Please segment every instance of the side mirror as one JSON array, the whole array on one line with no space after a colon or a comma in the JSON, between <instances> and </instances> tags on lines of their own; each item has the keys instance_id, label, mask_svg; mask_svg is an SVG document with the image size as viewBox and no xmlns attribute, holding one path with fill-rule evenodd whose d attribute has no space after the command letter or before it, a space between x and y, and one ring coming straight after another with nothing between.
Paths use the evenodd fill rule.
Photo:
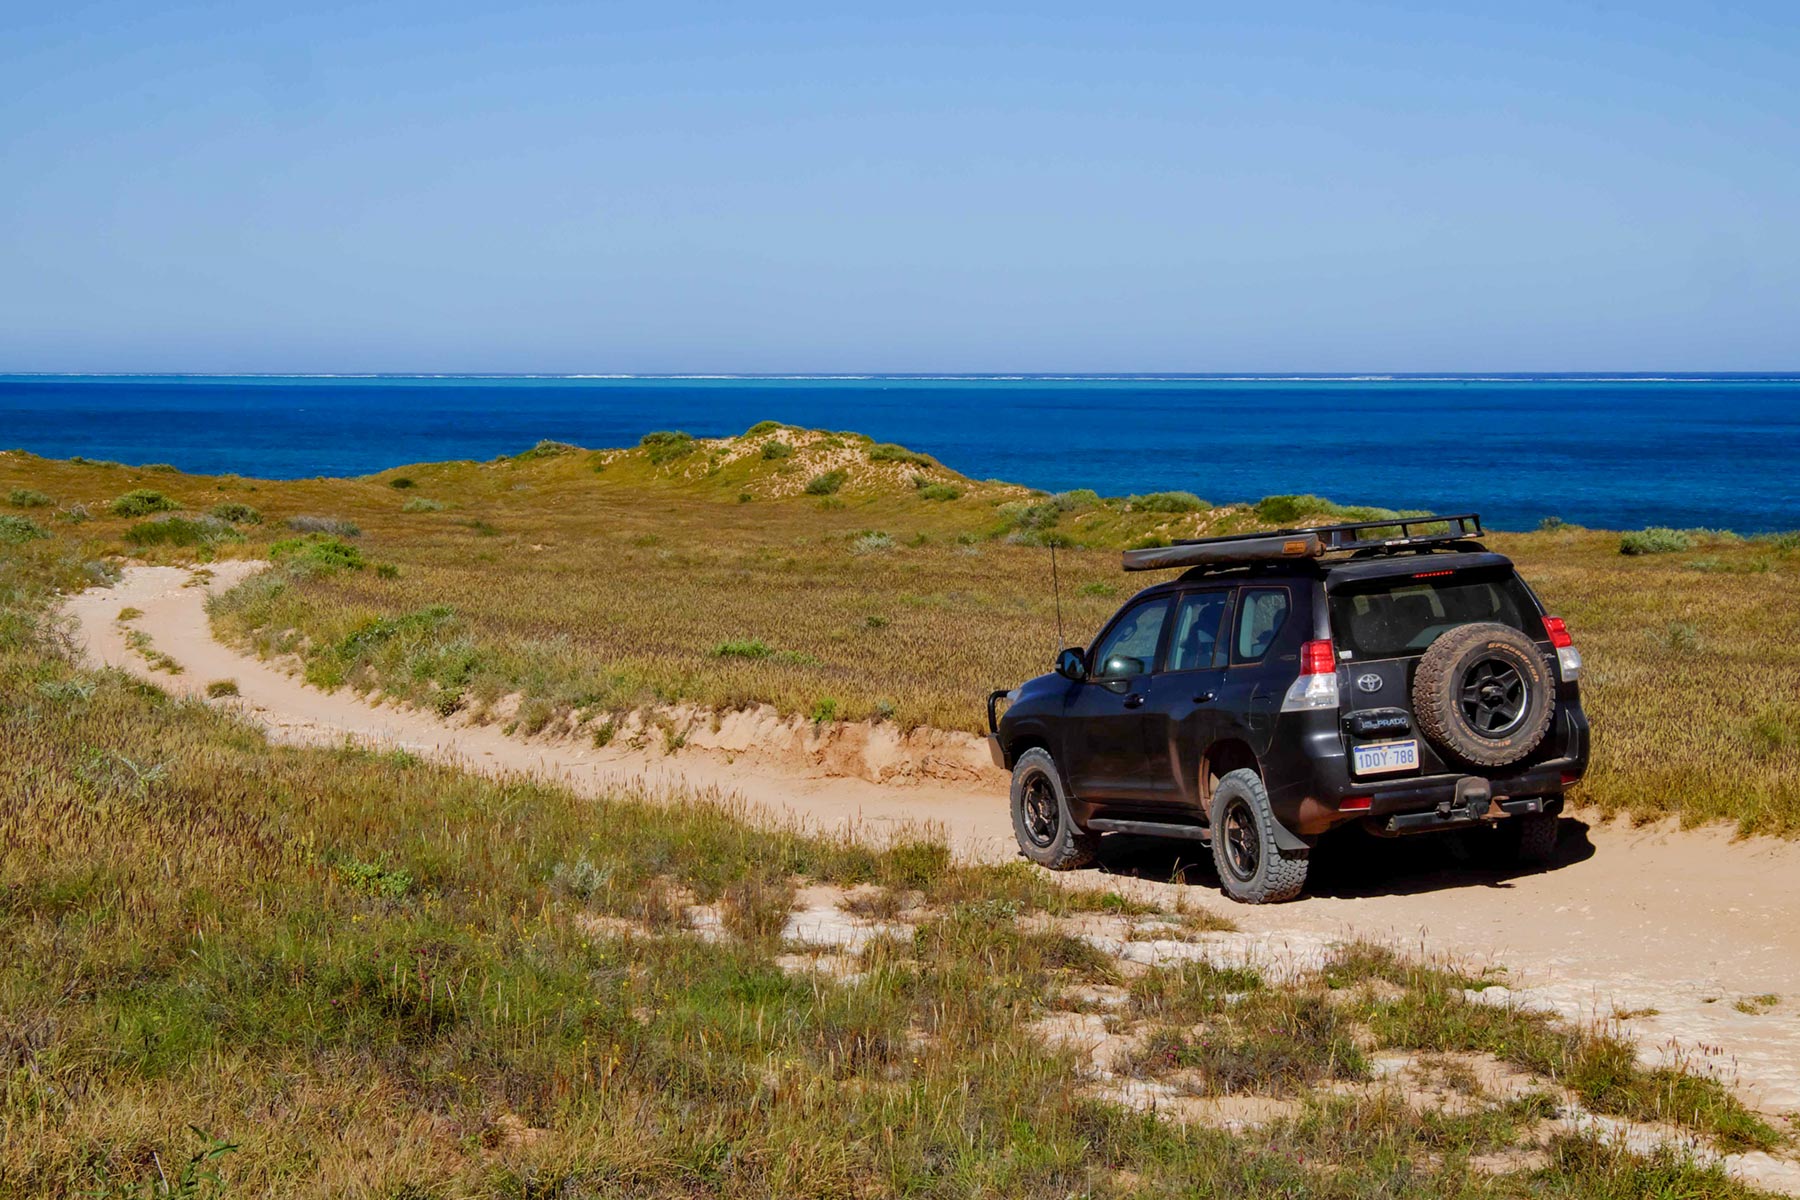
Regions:
<instances>
[{"instance_id":1,"label":"side mirror","mask_svg":"<svg viewBox=\"0 0 1800 1200\"><path fill-rule=\"evenodd\" d=\"M1074 681L1084 681L1088 675L1085 652L1079 647L1064 648L1057 656L1055 670L1057 674Z\"/></svg>"}]
</instances>

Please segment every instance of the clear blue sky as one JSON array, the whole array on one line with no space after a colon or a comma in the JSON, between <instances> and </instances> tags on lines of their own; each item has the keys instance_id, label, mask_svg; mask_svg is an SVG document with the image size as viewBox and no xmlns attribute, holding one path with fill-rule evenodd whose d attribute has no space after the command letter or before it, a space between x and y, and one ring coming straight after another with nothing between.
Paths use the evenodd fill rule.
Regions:
<instances>
[{"instance_id":1,"label":"clear blue sky","mask_svg":"<svg viewBox=\"0 0 1800 1200\"><path fill-rule=\"evenodd\" d=\"M1800 10L1786 3L1206 3L987 5L717 4L254 3L165 5L8 2L0 12L0 370L935 371L1800 369Z\"/></svg>"}]
</instances>

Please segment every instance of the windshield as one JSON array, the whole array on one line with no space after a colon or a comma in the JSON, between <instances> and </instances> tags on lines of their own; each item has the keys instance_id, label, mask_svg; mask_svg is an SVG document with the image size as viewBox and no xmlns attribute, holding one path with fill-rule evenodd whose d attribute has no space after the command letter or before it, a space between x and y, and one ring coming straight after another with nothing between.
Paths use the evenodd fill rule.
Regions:
<instances>
[{"instance_id":1,"label":"windshield","mask_svg":"<svg viewBox=\"0 0 1800 1200\"><path fill-rule=\"evenodd\" d=\"M1439 635L1456 626L1476 622L1498 622L1537 638L1543 634L1528 593L1511 572L1490 570L1404 576L1370 581L1331 595L1330 606L1334 642L1354 658L1367 659L1422 653Z\"/></svg>"}]
</instances>

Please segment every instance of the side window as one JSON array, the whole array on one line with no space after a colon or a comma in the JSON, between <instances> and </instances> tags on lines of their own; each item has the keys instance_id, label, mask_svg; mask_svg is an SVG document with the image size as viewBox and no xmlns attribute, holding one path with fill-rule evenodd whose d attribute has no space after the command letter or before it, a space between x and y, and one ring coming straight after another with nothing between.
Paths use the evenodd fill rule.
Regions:
<instances>
[{"instance_id":1,"label":"side window","mask_svg":"<svg viewBox=\"0 0 1800 1200\"><path fill-rule=\"evenodd\" d=\"M1124 678L1146 673L1151 669L1170 604L1168 597L1160 597L1145 602L1128 611L1109 631L1098 646L1093 661L1092 678Z\"/></svg>"},{"instance_id":2,"label":"side window","mask_svg":"<svg viewBox=\"0 0 1800 1200\"><path fill-rule=\"evenodd\" d=\"M1208 668L1220 664L1222 657L1221 629L1228 593L1224 591L1191 593L1184 596L1177 611L1176 621L1168 654L1167 671L1182 671Z\"/></svg>"},{"instance_id":3,"label":"side window","mask_svg":"<svg viewBox=\"0 0 1800 1200\"><path fill-rule=\"evenodd\" d=\"M1286 588L1246 588L1242 591L1238 615L1234 662L1255 662L1266 654L1288 617L1290 604Z\"/></svg>"}]
</instances>

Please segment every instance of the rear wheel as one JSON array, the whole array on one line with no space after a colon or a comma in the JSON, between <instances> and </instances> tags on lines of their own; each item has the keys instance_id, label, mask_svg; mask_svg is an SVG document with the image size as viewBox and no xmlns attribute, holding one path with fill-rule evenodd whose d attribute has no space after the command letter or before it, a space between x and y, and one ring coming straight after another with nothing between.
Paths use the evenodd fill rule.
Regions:
<instances>
[{"instance_id":1,"label":"rear wheel","mask_svg":"<svg viewBox=\"0 0 1800 1200\"><path fill-rule=\"evenodd\" d=\"M1275 820L1262 779L1251 769L1237 769L1223 776L1215 789L1210 812L1213 854L1216 868L1226 894L1237 902L1257 904L1285 901L1299 894L1304 884L1309 864L1306 856L1283 853L1274 839Z\"/></svg>"},{"instance_id":2,"label":"rear wheel","mask_svg":"<svg viewBox=\"0 0 1800 1200\"><path fill-rule=\"evenodd\" d=\"M1071 870L1091 864L1095 857L1099 837L1079 830L1069 810L1066 793L1052 756L1045 750L1036 747L1022 753L1014 766L1011 791L1011 806L1015 836L1025 858L1053 870Z\"/></svg>"}]
</instances>

